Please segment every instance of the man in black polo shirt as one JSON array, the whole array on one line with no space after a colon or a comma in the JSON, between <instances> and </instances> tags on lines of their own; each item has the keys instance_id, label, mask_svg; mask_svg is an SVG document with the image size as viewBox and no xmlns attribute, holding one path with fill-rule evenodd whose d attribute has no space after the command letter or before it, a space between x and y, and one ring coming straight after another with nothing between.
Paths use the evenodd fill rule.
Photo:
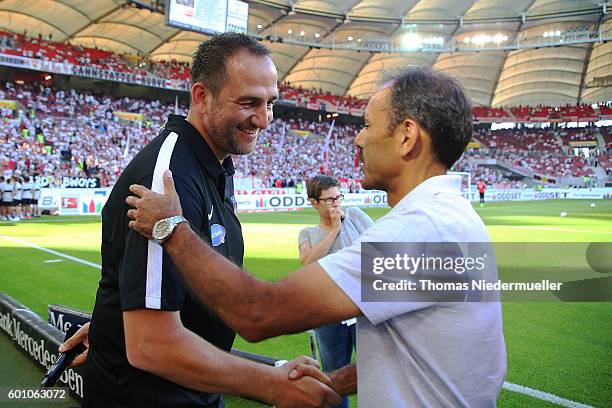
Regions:
<instances>
[{"instance_id":1,"label":"man in black polo shirt","mask_svg":"<svg viewBox=\"0 0 612 408\"><path fill-rule=\"evenodd\" d=\"M283 368L273 368L229 355L235 333L191 295L169 257L158 242L146 239L128 228L126 197L132 184L147 185L154 191L163 192L162 175L167 168L172 171L184 210L184 216L194 230L218 252L240 267L243 260L243 242L240 224L235 214L232 177L234 170L230 154L247 154L253 150L260 130L266 128L272 117L272 106L278 95L276 70L265 47L246 35L228 33L214 37L200 45L193 58L191 104L187 118L171 115L159 135L132 160L116 183L102 212L102 277L99 283L89 336L89 353L85 370L85 407L223 407L223 399L218 393L236 394L259 399L280 406L318 406L339 400L330 388L311 377L289 381L288 372L300 363L310 363L303 359L292 362ZM311 375L323 381L329 381L324 375L312 370Z\"/></svg>"}]
</instances>

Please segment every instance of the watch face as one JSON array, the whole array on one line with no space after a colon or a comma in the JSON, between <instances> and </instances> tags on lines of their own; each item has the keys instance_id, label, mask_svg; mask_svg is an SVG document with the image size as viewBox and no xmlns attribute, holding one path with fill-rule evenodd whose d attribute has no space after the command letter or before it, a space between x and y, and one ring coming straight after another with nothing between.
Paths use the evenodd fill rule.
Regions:
<instances>
[{"instance_id":1,"label":"watch face","mask_svg":"<svg viewBox=\"0 0 612 408\"><path fill-rule=\"evenodd\" d=\"M160 241L165 239L172 232L173 228L173 223L166 219L164 219L154 225L152 233L153 238Z\"/></svg>"}]
</instances>

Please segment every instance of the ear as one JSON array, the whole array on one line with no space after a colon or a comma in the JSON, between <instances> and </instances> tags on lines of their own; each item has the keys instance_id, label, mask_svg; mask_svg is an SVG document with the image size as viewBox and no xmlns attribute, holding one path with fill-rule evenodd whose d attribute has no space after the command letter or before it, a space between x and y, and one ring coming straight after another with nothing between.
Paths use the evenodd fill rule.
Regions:
<instances>
[{"instance_id":1,"label":"ear","mask_svg":"<svg viewBox=\"0 0 612 408\"><path fill-rule=\"evenodd\" d=\"M191 106L195 107L199 111L203 111L206 107L208 102L211 97L210 91L207 86L199 82L197 82L192 85L191 92Z\"/></svg>"},{"instance_id":2,"label":"ear","mask_svg":"<svg viewBox=\"0 0 612 408\"><path fill-rule=\"evenodd\" d=\"M407 118L402 121L397 127L395 131L399 140L401 157L406 157L418 149L418 145L422 142L421 139L422 133L420 127L414 120Z\"/></svg>"},{"instance_id":3,"label":"ear","mask_svg":"<svg viewBox=\"0 0 612 408\"><path fill-rule=\"evenodd\" d=\"M318 204L317 200L313 199L314 198L309 198L308 200L312 206L316 208L317 203Z\"/></svg>"}]
</instances>

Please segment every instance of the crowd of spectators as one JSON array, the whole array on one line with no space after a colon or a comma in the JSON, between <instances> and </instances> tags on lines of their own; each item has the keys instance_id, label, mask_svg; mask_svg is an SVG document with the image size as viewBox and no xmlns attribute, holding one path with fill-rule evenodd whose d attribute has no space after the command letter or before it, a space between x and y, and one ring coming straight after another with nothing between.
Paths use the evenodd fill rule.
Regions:
<instances>
[{"instance_id":1,"label":"crowd of spectators","mask_svg":"<svg viewBox=\"0 0 612 408\"><path fill-rule=\"evenodd\" d=\"M579 118L587 118L596 116L596 112L591 105L583 104L579 105L567 105L559 107L539 106L532 107L530 106L521 106L509 109L517 120L527 120L531 119L540 120L554 120L562 118L575 118L572 120L579 120Z\"/></svg>"},{"instance_id":2,"label":"crowd of spectators","mask_svg":"<svg viewBox=\"0 0 612 408\"><path fill-rule=\"evenodd\" d=\"M60 180L63 176L78 177L99 177L102 185L112 185L131 158L156 135L167 114L173 112L174 106L156 101L127 98L116 98L71 90L66 91L39 86L17 85L6 82L0 89L0 99L20 102L19 113L7 107L2 108L2 122L0 126L0 162L5 173L26 171L43 176L50 176ZM145 119L140 122L122 120L116 112L142 113ZM179 108L181 114L185 108Z\"/></svg>"},{"instance_id":3,"label":"crowd of spectators","mask_svg":"<svg viewBox=\"0 0 612 408\"><path fill-rule=\"evenodd\" d=\"M108 51L72 44L53 41L52 36L28 36L26 31L22 34L4 31L0 30L0 53L56 62L67 62L75 65L99 68L145 76L150 75L166 79L188 81L190 77L190 71L188 62L169 60L154 61L142 55L122 55ZM305 89L301 87L292 87L288 84L281 84L280 89L280 98L300 106L319 106L330 104L343 113L351 113L351 109L357 109L360 115L368 102L364 99L354 98L350 96L337 96L319 89Z\"/></svg>"},{"instance_id":4,"label":"crowd of spectators","mask_svg":"<svg viewBox=\"0 0 612 408\"><path fill-rule=\"evenodd\" d=\"M22 34L0 30L0 53L26 57L55 62L67 62L72 64L146 76L152 76L173 80L188 81L190 76L189 64L185 61L167 60L154 61L146 56L136 54L122 55L109 51L86 47L74 44L53 41L52 35L44 36L40 34L30 37L26 31ZM612 108L602 105L598 107L599 113L590 105L583 104L575 106L570 105L558 107L538 106L534 107L522 106L508 108L498 107L475 107L473 112L476 120L505 122L506 121L541 121L565 119L577 121L612 115ZM367 105L367 99L335 95L321 89L307 89L287 83L279 85L280 99L289 103L308 108L332 111L360 116Z\"/></svg>"},{"instance_id":5,"label":"crowd of spectators","mask_svg":"<svg viewBox=\"0 0 612 408\"><path fill-rule=\"evenodd\" d=\"M76 65L112 70L120 72L126 72L137 73L143 75L147 75L147 71L143 70L138 70L138 67L128 63L127 60L118 54L108 51L74 45L67 43L53 41L51 36L45 38L41 35L34 37L30 37L25 34L20 34L0 31L0 52L6 54L62 63L66 62Z\"/></svg>"},{"instance_id":6,"label":"crowd of spectators","mask_svg":"<svg viewBox=\"0 0 612 408\"><path fill-rule=\"evenodd\" d=\"M609 175L609 162L612 151L609 147L601 147L597 142L597 134L607 134L608 129L592 127L577 129L533 129L525 128L518 130L507 130L493 131L482 129L475 133L474 138L481 144L480 153L483 156L505 162L522 169L536 173L540 175L554 177L582 177L595 175L594 168L601 166ZM577 141L590 142L585 145L586 152L581 149L578 155L568 143Z\"/></svg>"},{"instance_id":7,"label":"crowd of spectators","mask_svg":"<svg viewBox=\"0 0 612 408\"><path fill-rule=\"evenodd\" d=\"M1 108L3 120L0 126L0 162L5 173L27 171L43 176L64 177L99 177L103 186L112 185L125 166L138 151L155 136L169 114L175 111L174 104L151 100L112 97L74 90L62 90L36 85L18 85L8 82L0 86L0 99L19 102L19 113L8 107ZM335 125L330 135L330 124L303 120L286 120L276 119L260 134L258 149L250 156L234 158L238 177L254 176L264 181L266 186L276 186L279 182L284 186L292 186L322 171L347 179L361 179L360 169L354 165L355 151L353 140L358 130L355 125ZM141 122L124 120L118 112L143 114ZM178 114L186 114L186 107L178 106Z\"/></svg>"},{"instance_id":8,"label":"crowd of spectators","mask_svg":"<svg viewBox=\"0 0 612 408\"><path fill-rule=\"evenodd\" d=\"M266 185L275 186L284 180L287 186L295 185L300 180L306 180L319 173L329 173L341 178L357 180L362 178L361 168L355 165L356 148L353 143L359 129L353 125L339 125L335 124L330 134L331 123L289 119L275 119L260 136L257 149L250 155L243 158L236 158L240 163L239 169L243 175L256 175L263 180ZM329 135L329 141L326 148L326 141Z\"/></svg>"},{"instance_id":9,"label":"crowd of spectators","mask_svg":"<svg viewBox=\"0 0 612 408\"><path fill-rule=\"evenodd\" d=\"M299 105L308 107L310 106L325 107L329 104L333 105L342 113L351 113L356 110L362 114L367 104L367 99L357 98L350 96L341 96L335 95L329 92L325 92L321 89L305 89L300 86L294 87L288 82L284 84L280 84L279 89L280 98L294 103Z\"/></svg>"},{"instance_id":10,"label":"crowd of spectators","mask_svg":"<svg viewBox=\"0 0 612 408\"><path fill-rule=\"evenodd\" d=\"M142 55L122 55L109 51L72 44L53 41L51 34L45 35L29 36L25 30L23 34L0 31L0 53L20 56L56 62L66 62L76 65L92 67L145 76L150 75L167 79L189 81L189 66L187 62L172 60L153 61ZM533 120L540 121L565 119L572 120L584 120L612 114L612 109L603 105L599 107L599 115L591 105L572 106L568 105L559 107L535 106L537 107L523 106L508 108L474 107L474 116L477 120L516 121L526 121ZM305 89L300 86L295 87L288 83L280 85L280 95L281 99L300 106L318 109L333 110L349 114L362 115L368 100L349 96L340 96L318 89Z\"/></svg>"},{"instance_id":11,"label":"crowd of spectators","mask_svg":"<svg viewBox=\"0 0 612 408\"><path fill-rule=\"evenodd\" d=\"M131 158L156 135L170 113L186 114L187 107L170 102L103 95L90 91L64 90L29 84L18 85L9 82L0 84L0 100L16 101L20 106L16 111L8 105L1 106L2 120L0 127L0 164L5 175L15 171L54 177L98 177L102 186L112 185ZM235 157L237 177L256 178L266 187L294 186L322 172L344 179L347 189L356 186L362 175L353 140L360 129L355 125L335 123L330 133L331 123L288 118L277 118L260 135L257 149L249 156ZM607 128L589 128L576 130L524 129L518 130L493 131L477 130L474 137L481 147L470 149L453 170L470 172L474 183L483 178L488 185L500 187L523 187L525 182L517 179L516 174L497 166L487 165L483 160L494 159L521 169L552 177L592 175L598 165L610 174L612 164L611 149L594 149L591 156L575 155L565 143L578 140L585 141L597 140L598 131L608 144L612 136ZM142 120L127 120L119 111L142 115Z\"/></svg>"}]
</instances>

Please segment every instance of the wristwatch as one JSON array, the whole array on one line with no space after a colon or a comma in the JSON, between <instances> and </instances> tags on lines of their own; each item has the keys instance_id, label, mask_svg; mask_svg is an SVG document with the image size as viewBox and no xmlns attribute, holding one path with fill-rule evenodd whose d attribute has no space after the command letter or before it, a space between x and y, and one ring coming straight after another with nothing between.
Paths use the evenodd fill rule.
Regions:
<instances>
[{"instance_id":1,"label":"wristwatch","mask_svg":"<svg viewBox=\"0 0 612 408\"><path fill-rule=\"evenodd\" d=\"M152 238L156 241L161 245L170 238L176 227L178 225L183 222L188 222L186 218L181 215L177 216L174 216L157 221L154 225L152 231Z\"/></svg>"}]
</instances>

